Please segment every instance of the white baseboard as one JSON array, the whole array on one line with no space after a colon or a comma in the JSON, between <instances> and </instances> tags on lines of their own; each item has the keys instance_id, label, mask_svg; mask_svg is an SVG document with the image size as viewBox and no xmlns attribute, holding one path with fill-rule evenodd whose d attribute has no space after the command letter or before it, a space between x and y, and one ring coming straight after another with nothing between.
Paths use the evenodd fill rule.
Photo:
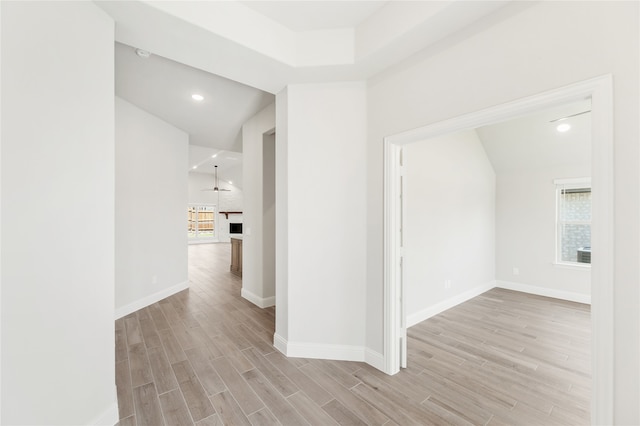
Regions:
<instances>
[{"instance_id":1,"label":"white baseboard","mask_svg":"<svg viewBox=\"0 0 640 426\"><path fill-rule=\"evenodd\" d=\"M364 347L360 346L326 344L306 343L295 343L287 342L287 356L294 357L337 360L348 361L365 361Z\"/></svg>"},{"instance_id":2,"label":"white baseboard","mask_svg":"<svg viewBox=\"0 0 640 426\"><path fill-rule=\"evenodd\" d=\"M277 334L274 334L274 347L279 351L286 356L287 354L287 342L284 338Z\"/></svg>"},{"instance_id":3,"label":"white baseboard","mask_svg":"<svg viewBox=\"0 0 640 426\"><path fill-rule=\"evenodd\" d=\"M188 241L188 245L211 244L216 244L220 242L222 242L216 239L212 239L214 240L190 240Z\"/></svg>"},{"instance_id":4,"label":"white baseboard","mask_svg":"<svg viewBox=\"0 0 640 426\"><path fill-rule=\"evenodd\" d=\"M116 425L119 421L119 417L118 406L117 401L101 414L88 423L88 425L103 426L112 426Z\"/></svg>"},{"instance_id":5,"label":"white baseboard","mask_svg":"<svg viewBox=\"0 0 640 426\"><path fill-rule=\"evenodd\" d=\"M370 349L366 348L365 351L365 362L370 365L379 370L384 372L385 365L384 358L383 354L374 351Z\"/></svg>"},{"instance_id":6,"label":"white baseboard","mask_svg":"<svg viewBox=\"0 0 640 426\"><path fill-rule=\"evenodd\" d=\"M330 345L303 343L298 343L292 344L278 334L274 334L274 346L287 357L296 357L316 359L326 359L346 361L357 361L364 362L384 372L384 357L382 354L366 348L358 346L338 345Z\"/></svg>"},{"instance_id":7,"label":"white baseboard","mask_svg":"<svg viewBox=\"0 0 640 426\"><path fill-rule=\"evenodd\" d=\"M265 308L275 306L275 296L264 298L260 297L242 287L241 292L241 296L252 303L261 308Z\"/></svg>"},{"instance_id":8,"label":"white baseboard","mask_svg":"<svg viewBox=\"0 0 640 426\"><path fill-rule=\"evenodd\" d=\"M334 359L340 361L361 361L366 362L366 349L362 346L340 345L336 345L317 343L292 343L277 334L273 334L273 345L281 352L288 357L299 358L324 359ZM377 358L383 359L381 355L371 351L368 357L376 362L379 362Z\"/></svg>"},{"instance_id":9,"label":"white baseboard","mask_svg":"<svg viewBox=\"0 0 640 426\"><path fill-rule=\"evenodd\" d=\"M495 281L490 282L476 287L431 306L407 316L407 327L410 327L451 308L469 300L495 287Z\"/></svg>"},{"instance_id":10,"label":"white baseboard","mask_svg":"<svg viewBox=\"0 0 640 426\"><path fill-rule=\"evenodd\" d=\"M548 297L581 303L587 304L591 304L591 295L565 291L519 283L506 281L496 281L496 287L506 289Z\"/></svg>"},{"instance_id":11,"label":"white baseboard","mask_svg":"<svg viewBox=\"0 0 640 426\"><path fill-rule=\"evenodd\" d=\"M121 318L127 315L157 302L172 295L189 288L190 282L186 281L144 297L124 306L115 309L115 319Z\"/></svg>"}]
</instances>

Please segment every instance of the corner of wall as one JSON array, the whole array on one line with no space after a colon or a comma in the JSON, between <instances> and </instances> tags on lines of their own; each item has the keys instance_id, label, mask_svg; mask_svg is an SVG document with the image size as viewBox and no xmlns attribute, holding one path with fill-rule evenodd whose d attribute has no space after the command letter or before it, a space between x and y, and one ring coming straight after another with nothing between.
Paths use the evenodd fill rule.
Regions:
<instances>
[{"instance_id":1,"label":"corner of wall","mask_svg":"<svg viewBox=\"0 0 640 426\"><path fill-rule=\"evenodd\" d=\"M586 304L591 304L591 294L584 294L544 287L508 281L502 281L498 280L495 287L516 291L542 296Z\"/></svg>"},{"instance_id":2,"label":"corner of wall","mask_svg":"<svg viewBox=\"0 0 640 426\"><path fill-rule=\"evenodd\" d=\"M249 301L260 308L265 308L275 306L276 300L275 296L265 297L267 298L260 297L256 295L248 290L242 287L241 292L241 297Z\"/></svg>"},{"instance_id":3,"label":"corner of wall","mask_svg":"<svg viewBox=\"0 0 640 426\"><path fill-rule=\"evenodd\" d=\"M274 346L287 357L317 359L337 360L341 361L374 362L376 368L380 368L376 365L382 365L383 356L373 351L369 352L366 348L362 346L323 344L310 343L306 342L290 342L283 337L276 333L274 336Z\"/></svg>"},{"instance_id":4,"label":"corner of wall","mask_svg":"<svg viewBox=\"0 0 640 426\"><path fill-rule=\"evenodd\" d=\"M421 310L408 316L406 321L407 323L407 328L413 326L451 308L467 301L479 295L496 287L496 281L491 281L483 285L473 288L455 296Z\"/></svg>"},{"instance_id":5,"label":"corner of wall","mask_svg":"<svg viewBox=\"0 0 640 426\"><path fill-rule=\"evenodd\" d=\"M379 370L384 372L385 366L385 360L383 354L372 350L368 348L365 348L365 362L375 368Z\"/></svg>"}]
</instances>

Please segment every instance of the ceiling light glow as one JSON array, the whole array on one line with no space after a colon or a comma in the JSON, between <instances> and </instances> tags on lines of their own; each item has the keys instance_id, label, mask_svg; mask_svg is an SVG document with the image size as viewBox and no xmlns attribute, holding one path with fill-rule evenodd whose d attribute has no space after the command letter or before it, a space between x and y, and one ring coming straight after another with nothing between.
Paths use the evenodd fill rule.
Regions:
<instances>
[{"instance_id":1,"label":"ceiling light glow","mask_svg":"<svg viewBox=\"0 0 640 426\"><path fill-rule=\"evenodd\" d=\"M150 52L139 48L138 47L135 51L136 55L144 59L148 59L150 56Z\"/></svg>"},{"instance_id":2,"label":"ceiling light glow","mask_svg":"<svg viewBox=\"0 0 640 426\"><path fill-rule=\"evenodd\" d=\"M201 101L205 98L202 95L198 94L192 94L191 96L193 100L200 101Z\"/></svg>"},{"instance_id":3,"label":"ceiling light glow","mask_svg":"<svg viewBox=\"0 0 640 426\"><path fill-rule=\"evenodd\" d=\"M197 169L197 167L199 166L195 165L191 168L193 169Z\"/></svg>"},{"instance_id":4,"label":"ceiling light glow","mask_svg":"<svg viewBox=\"0 0 640 426\"><path fill-rule=\"evenodd\" d=\"M557 131L560 132L566 132L571 129L571 125L567 123L564 123L557 126Z\"/></svg>"},{"instance_id":5,"label":"ceiling light glow","mask_svg":"<svg viewBox=\"0 0 640 426\"><path fill-rule=\"evenodd\" d=\"M217 156L217 154L215 154L210 157L212 158L216 158Z\"/></svg>"}]
</instances>

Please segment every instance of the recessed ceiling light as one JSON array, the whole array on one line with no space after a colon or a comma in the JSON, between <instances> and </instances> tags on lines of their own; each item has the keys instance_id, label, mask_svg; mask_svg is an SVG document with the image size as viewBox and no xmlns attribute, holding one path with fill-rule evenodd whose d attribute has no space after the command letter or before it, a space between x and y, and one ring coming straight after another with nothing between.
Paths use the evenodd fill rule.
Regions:
<instances>
[{"instance_id":1,"label":"recessed ceiling light","mask_svg":"<svg viewBox=\"0 0 640 426\"><path fill-rule=\"evenodd\" d=\"M215 158L217 157L217 154L215 154L210 157Z\"/></svg>"},{"instance_id":2,"label":"recessed ceiling light","mask_svg":"<svg viewBox=\"0 0 640 426\"><path fill-rule=\"evenodd\" d=\"M202 95L198 94L192 94L191 96L193 100L200 101L201 101L205 98Z\"/></svg>"},{"instance_id":3,"label":"recessed ceiling light","mask_svg":"<svg viewBox=\"0 0 640 426\"><path fill-rule=\"evenodd\" d=\"M144 59L146 59L150 57L150 52L142 49L137 48L135 51L136 55Z\"/></svg>"},{"instance_id":4,"label":"recessed ceiling light","mask_svg":"<svg viewBox=\"0 0 640 426\"><path fill-rule=\"evenodd\" d=\"M195 165L191 168L193 169L197 169L197 167L199 166Z\"/></svg>"},{"instance_id":5,"label":"recessed ceiling light","mask_svg":"<svg viewBox=\"0 0 640 426\"><path fill-rule=\"evenodd\" d=\"M557 127L557 131L560 132L565 132L571 129L571 125L567 123L562 123L564 124L559 124Z\"/></svg>"},{"instance_id":6,"label":"recessed ceiling light","mask_svg":"<svg viewBox=\"0 0 640 426\"><path fill-rule=\"evenodd\" d=\"M233 182L231 181L227 181L230 183L228 184L233 184Z\"/></svg>"}]
</instances>

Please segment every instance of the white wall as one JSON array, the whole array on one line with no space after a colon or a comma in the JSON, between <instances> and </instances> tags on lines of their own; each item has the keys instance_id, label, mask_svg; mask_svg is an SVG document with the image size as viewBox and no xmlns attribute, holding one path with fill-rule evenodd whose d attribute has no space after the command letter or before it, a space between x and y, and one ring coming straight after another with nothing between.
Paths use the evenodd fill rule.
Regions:
<instances>
[{"instance_id":1,"label":"white wall","mask_svg":"<svg viewBox=\"0 0 640 426\"><path fill-rule=\"evenodd\" d=\"M403 228L406 302L408 325L413 325L435 314L434 308L455 301L467 294L474 296L493 287L495 276L495 172L474 129L408 145L403 148L403 157L406 170L404 199L406 221ZM450 282L449 288L444 284Z\"/></svg>"},{"instance_id":2,"label":"white wall","mask_svg":"<svg viewBox=\"0 0 640 426\"><path fill-rule=\"evenodd\" d=\"M188 287L187 268L187 238L186 227L188 151L188 134L151 115L120 98L116 98L115 111L115 171L115 236L115 275L116 279L115 294L116 317L123 316Z\"/></svg>"},{"instance_id":3,"label":"white wall","mask_svg":"<svg viewBox=\"0 0 640 426\"><path fill-rule=\"evenodd\" d=\"M498 286L547 296L587 303L591 300L591 268L561 266L555 265L556 225L556 190L553 180L559 178L591 177L591 114L584 114L570 119L571 131L560 133L549 121L591 109L591 99L550 108L533 114L475 129L496 172L497 184L497 209L496 278Z\"/></svg>"},{"instance_id":4,"label":"white wall","mask_svg":"<svg viewBox=\"0 0 640 426\"><path fill-rule=\"evenodd\" d=\"M90 2L2 2L2 46L2 135L2 250L2 424L65 424L114 424L118 418L115 386L114 323L114 23L105 13Z\"/></svg>"},{"instance_id":5,"label":"white wall","mask_svg":"<svg viewBox=\"0 0 640 426\"><path fill-rule=\"evenodd\" d=\"M278 222L277 234L278 256L286 254L287 260L280 264L287 270L277 270L277 294L287 294L289 303L284 314L279 312L284 308L279 305L276 327L276 346L289 355L364 360L364 331L365 257L367 240L365 224L362 218L366 217L365 178L366 86L361 83L325 84L292 85L277 97L278 106L276 144L277 183L276 208L279 216L286 215L287 223Z\"/></svg>"},{"instance_id":6,"label":"white wall","mask_svg":"<svg viewBox=\"0 0 640 426\"><path fill-rule=\"evenodd\" d=\"M640 424L637 402L640 398L640 317L638 309L640 272L639 228L640 208L640 151L637 118L639 114L639 39L637 2L516 2L489 19L468 28L450 44L442 43L430 51L424 52L369 82L368 105L367 266L367 346L374 351L382 351L383 281L383 170L382 143L383 137L591 78L595 76L611 73L614 81L615 249L616 254L614 293L616 333L614 337L615 365L615 424Z\"/></svg>"},{"instance_id":7,"label":"white wall","mask_svg":"<svg viewBox=\"0 0 640 426\"><path fill-rule=\"evenodd\" d=\"M242 129L243 147L243 183L244 199L243 222L243 287L241 293L244 298L261 307L273 306L275 302L274 286L265 281L264 269L267 255L263 249L265 243L275 247L275 241L270 242L264 238L273 238L272 234L266 233L263 224L264 204L263 199L264 135L273 131L276 125L275 110L275 104L271 104L257 114L244 124Z\"/></svg>"},{"instance_id":8,"label":"white wall","mask_svg":"<svg viewBox=\"0 0 640 426\"><path fill-rule=\"evenodd\" d=\"M189 172L188 181L188 204L202 204L219 206L218 211L227 211L242 212L244 205L244 193L242 189L236 186L220 181L219 186L230 191L222 191L218 192L210 191L203 191L203 189L212 188L214 185L214 175L194 172ZM229 223L243 223L243 214L237 214L229 215L219 214L217 218L216 226L218 231L218 242L230 242Z\"/></svg>"},{"instance_id":9,"label":"white wall","mask_svg":"<svg viewBox=\"0 0 640 426\"><path fill-rule=\"evenodd\" d=\"M587 177L591 175L590 164L572 165L534 170L517 170L497 173L497 202L496 209L497 223L496 246L496 278L498 286L577 301L585 303L590 302L591 294L591 277L590 268L555 265L556 188L552 180L562 178ZM514 274L513 268L518 269L518 275Z\"/></svg>"}]
</instances>

